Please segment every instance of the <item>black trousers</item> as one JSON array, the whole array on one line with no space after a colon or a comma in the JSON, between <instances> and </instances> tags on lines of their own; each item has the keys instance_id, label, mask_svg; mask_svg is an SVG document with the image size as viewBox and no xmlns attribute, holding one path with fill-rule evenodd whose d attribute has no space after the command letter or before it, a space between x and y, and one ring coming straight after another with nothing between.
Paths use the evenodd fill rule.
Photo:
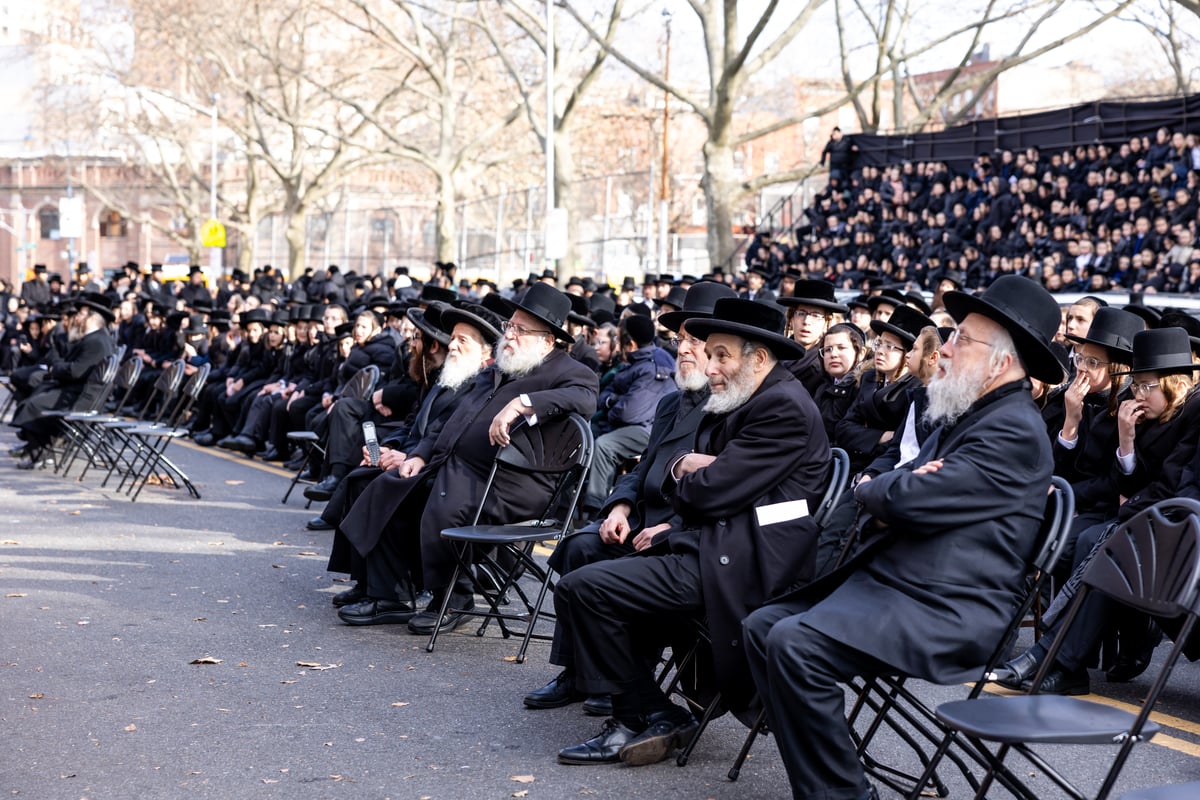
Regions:
<instances>
[{"instance_id":1,"label":"black trousers","mask_svg":"<svg viewBox=\"0 0 1200 800\"><path fill-rule=\"evenodd\" d=\"M349 470L362 462L362 451L365 441L361 427L363 422L367 420L376 421L373 407L369 402L353 398L340 398L333 406L328 416L327 452L326 461L330 466L337 465Z\"/></svg>"},{"instance_id":2,"label":"black trousers","mask_svg":"<svg viewBox=\"0 0 1200 800\"><path fill-rule=\"evenodd\" d=\"M797 602L764 606L743 620L744 640L751 671L788 774L795 800L855 800L870 790L845 717L845 691L840 684L856 676L871 676L889 671L889 667L873 657L830 638L804 624L804 613L812 604Z\"/></svg>"},{"instance_id":3,"label":"black trousers","mask_svg":"<svg viewBox=\"0 0 1200 800\"><path fill-rule=\"evenodd\" d=\"M419 520L429 495L429 484L423 485L411 491L374 548L364 557L367 595L374 598L413 602L416 592L422 587L421 556Z\"/></svg>"},{"instance_id":4,"label":"black trousers","mask_svg":"<svg viewBox=\"0 0 1200 800\"><path fill-rule=\"evenodd\" d=\"M653 679L654 654L677 634L684 620L696 617L703 609L699 562L695 553L673 553L662 555L624 558L588 564L565 575L556 587L554 598L556 617L572 631L573 654L554 663L574 669L576 686L587 695L612 694L616 716L658 711L671 705Z\"/></svg>"},{"instance_id":5,"label":"black trousers","mask_svg":"<svg viewBox=\"0 0 1200 800\"><path fill-rule=\"evenodd\" d=\"M562 577L588 564L612 560L634 552L632 545L626 544L609 545L602 542L599 536L599 522L594 522L561 540L549 558L549 566ZM574 633L568 621L560 617L556 621L551 648L550 663L570 668L573 663L574 643ZM629 539L635 534L631 533Z\"/></svg>"}]
</instances>

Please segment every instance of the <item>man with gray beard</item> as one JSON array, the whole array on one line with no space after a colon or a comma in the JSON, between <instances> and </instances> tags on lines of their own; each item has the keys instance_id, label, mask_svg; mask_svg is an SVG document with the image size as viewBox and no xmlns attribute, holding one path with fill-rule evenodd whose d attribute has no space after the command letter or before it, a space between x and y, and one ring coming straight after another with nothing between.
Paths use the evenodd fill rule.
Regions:
<instances>
[{"instance_id":1,"label":"man with gray beard","mask_svg":"<svg viewBox=\"0 0 1200 800\"><path fill-rule=\"evenodd\" d=\"M597 375L569 357L564 346L573 341L563 326L571 306L567 296L546 283L533 285L519 304L510 304L513 316L503 324L503 336L496 345L496 362L477 375L434 441L406 455L402 464L374 479L340 522L340 531L364 563L365 597L342 611L342 620L359 625L406 622L413 634L428 635L436 628L452 628L475 603L467 575L456 587L449 586L456 560L452 544L441 538L441 530L470 523L481 500L497 447L508 444L510 427L522 416L531 425L572 412L588 418L595 410L598 388ZM549 499L550 479L539 475L514 476L503 472L482 513L481 522L505 523L535 517ZM433 601L421 614L414 606L413 589L421 587L433 592ZM463 310L443 311L446 321L454 321L457 333ZM438 617L444 592L452 592L448 614Z\"/></svg>"},{"instance_id":2,"label":"man with gray beard","mask_svg":"<svg viewBox=\"0 0 1200 800\"><path fill-rule=\"evenodd\" d=\"M819 501L829 479L830 447L817 407L799 381L778 362L803 355L803 347L783 335L785 317L773 306L741 299L717 299L711 317L687 320L682 333L705 342L710 395L693 444L679 450L668 460L662 490L671 496L678 519L636 556L586 565L564 576L554 592L557 619L573 631L571 661L576 689L588 695L611 694L613 715L594 738L559 751L558 761L569 764L647 764L660 761L692 738L698 726L690 712L670 702L653 678L654 658L649 655L668 642L678 647L682 619L703 618L710 633L712 664L725 709L741 710L752 696L738 628L743 617L796 580L812 577L817 529L807 509Z\"/></svg>"},{"instance_id":3,"label":"man with gray beard","mask_svg":"<svg viewBox=\"0 0 1200 800\"><path fill-rule=\"evenodd\" d=\"M562 576L589 563L614 559L647 548L655 535L680 522L670 495L662 490L668 462L679 448L690 446L710 395L706 370L708 361L703 342L687 332L688 321L710 316L717 299L737 297L732 289L722 284L705 281L688 288L681 310L662 314L658 322L672 334L677 351L674 379L679 390L659 400L651 428L648 444L636 467L617 481L594 522L560 541L550 559L550 566ZM562 619L556 621L550 662L565 668L552 682L526 695L523 704L532 709L555 708L583 700L585 696L574 688L572 632ZM612 709L606 695L586 699L584 712L598 716L608 716Z\"/></svg>"},{"instance_id":4,"label":"man with gray beard","mask_svg":"<svg viewBox=\"0 0 1200 800\"><path fill-rule=\"evenodd\" d=\"M750 665L796 799L869 800L878 796L866 780L845 720L843 684L856 676L899 674L945 684L975 680L1017 605L1044 511L1054 459L1027 377L1053 384L1062 381L1064 371L1051 346L1060 320L1056 302L1043 288L1021 276L1000 277L979 297L955 291L944 294L945 307L959 325L941 349L938 372L929 385L928 420L936 426L910 464L859 483L854 496L872 520L864 529L873 531L848 563L824 578L753 613L742 623Z\"/></svg>"}]
</instances>

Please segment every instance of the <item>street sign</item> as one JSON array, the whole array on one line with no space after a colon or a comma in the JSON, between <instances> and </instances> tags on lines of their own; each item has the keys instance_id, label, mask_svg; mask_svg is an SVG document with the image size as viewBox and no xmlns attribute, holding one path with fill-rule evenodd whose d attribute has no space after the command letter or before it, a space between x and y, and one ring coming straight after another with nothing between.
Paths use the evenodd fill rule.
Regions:
<instances>
[{"instance_id":1,"label":"street sign","mask_svg":"<svg viewBox=\"0 0 1200 800\"><path fill-rule=\"evenodd\" d=\"M59 233L61 239L69 239L82 238L84 234L84 210L82 197L68 197L59 199Z\"/></svg>"},{"instance_id":2,"label":"street sign","mask_svg":"<svg viewBox=\"0 0 1200 800\"><path fill-rule=\"evenodd\" d=\"M211 247L224 248L226 245L226 233L225 228L218 220L209 218L204 224L201 229L201 244L205 247Z\"/></svg>"},{"instance_id":3,"label":"street sign","mask_svg":"<svg viewBox=\"0 0 1200 800\"><path fill-rule=\"evenodd\" d=\"M555 208L550 211L545 220L545 248L544 257L548 260L556 260L566 257L568 237L568 217L567 210L562 208Z\"/></svg>"}]
</instances>

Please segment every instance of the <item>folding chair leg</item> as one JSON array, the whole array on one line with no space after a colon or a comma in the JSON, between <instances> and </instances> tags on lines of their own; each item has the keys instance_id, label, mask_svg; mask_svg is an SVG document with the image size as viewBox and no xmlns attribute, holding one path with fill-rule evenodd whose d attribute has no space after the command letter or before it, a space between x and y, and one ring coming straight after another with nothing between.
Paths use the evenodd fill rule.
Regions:
<instances>
[{"instance_id":1,"label":"folding chair leg","mask_svg":"<svg viewBox=\"0 0 1200 800\"><path fill-rule=\"evenodd\" d=\"M676 764L680 767L686 766L697 743L720 707L722 697L719 691L705 708L696 730L690 740L676 758Z\"/></svg>"},{"instance_id":2,"label":"folding chair leg","mask_svg":"<svg viewBox=\"0 0 1200 800\"><path fill-rule=\"evenodd\" d=\"M309 466L311 458L312 452L311 448L305 448L305 455L303 460L294 475L282 499L281 503L286 505L292 492L299 481L299 477ZM307 509L311 504L311 499L306 507Z\"/></svg>"},{"instance_id":3,"label":"folding chair leg","mask_svg":"<svg viewBox=\"0 0 1200 800\"><path fill-rule=\"evenodd\" d=\"M542 608L548 591L552 583L552 570L547 567L536 602L531 613L529 623L516 659L517 663L524 663L527 650L534 633L534 629L542 613ZM549 615L552 619L554 614Z\"/></svg>"},{"instance_id":4,"label":"folding chair leg","mask_svg":"<svg viewBox=\"0 0 1200 800\"><path fill-rule=\"evenodd\" d=\"M455 568L453 572L449 583L444 591L437 618L426 647L427 652L432 653L435 647L437 638L441 627L440 623L447 613L451 596L460 574L460 564L456 563Z\"/></svg>"},{"instance_id":5,"label":"folding chair leg","mask_svg":"<svg viewBox=\"0 0 1200 800\"><path fill-rule=\"evenodd\" d=\"M747 735L734 763L727 774L729 781L736 781L754 743L758 736L764 729L766 718L765 707L759 714Z\"/></svg>"}]
</instances>

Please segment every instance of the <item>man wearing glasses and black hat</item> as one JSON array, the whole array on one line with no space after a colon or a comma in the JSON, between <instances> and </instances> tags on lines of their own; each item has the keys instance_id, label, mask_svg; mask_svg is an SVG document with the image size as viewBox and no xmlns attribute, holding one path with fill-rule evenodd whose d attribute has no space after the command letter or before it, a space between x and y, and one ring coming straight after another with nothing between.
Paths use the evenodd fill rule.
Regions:
<instances>
[{"instance_id":1,"label":"man wearing glasses and black hat","mask_svg":"<svg viewBox=\"0 0 1200 800\"><path fill-rule=\"evenodd\" d=\"M938 372L928 387L928 420L936 426L911 464L859 483L854 495L874 521L876 536L826 579L751 614L742 624L750 665L796 797L862 800L878 797L865 778L845 718L843 683L856 676L895 672L944 684L974 679L1004 629L1020 591L1043 517L1053 462L1050 445L1027 378L1059 383L1064 370L1050 346L1061 319L1056 302L1042 287L1020 276L1006 276L996 280L980 298L956 291L945 293L946 308L959 325L941 349Z\"/></svg>"}]
</instances>

